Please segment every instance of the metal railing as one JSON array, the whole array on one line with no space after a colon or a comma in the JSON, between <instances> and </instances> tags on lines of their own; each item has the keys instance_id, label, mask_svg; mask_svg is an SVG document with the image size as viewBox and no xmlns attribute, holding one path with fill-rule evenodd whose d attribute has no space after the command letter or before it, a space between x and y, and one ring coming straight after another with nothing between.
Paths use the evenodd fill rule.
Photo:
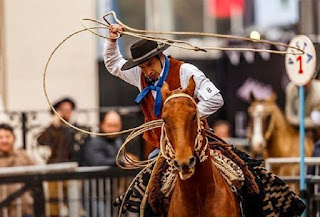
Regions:
<instances>
[{"instance_id":1,"label":"metal railing","mask_svg":"<svg viewBox=\"0 0 320 217\"><path fill-rule=\"evenodd\" d=\"M5 199L0 202L0 208L1 212L0 216L7 217L8 213L7 207L25 192L31 189L34 200L33 207L35 217L45 217L50 216L50 204L56 204L59 208L59 216L82 217L109 217L118 216L118 208L113 207L112 203L119 195L125 191L131 181L138 171L134 170L125 171L118 168L104 167L78 167L76 163L60 163L62 164L40 165L19 167L3 168L0 169L0 186L16 183L20 183L20 187L10 195L6 195ZM320 216L320 176L319 174L320 158L306 158L306 166L316 166L315 174L306 175L306 182L308 186L309 192L307 200L307 206L308 216L316 217ZM272 171L272 166L276 165L299 164L299 158L270 158L266 160L266 168ZM57 183L58 197L54 200L50 195L48 188L48 183ZM288 183L299 183L299 176L278 176ZM20 199L16 204L18 212L17 217L22 215L22 203ZM137 216L129 212L126 216ZM66 185L67 190L62 186Z\"/></svg>"},{"instance_id":2,"label":"metal railing","mask_svg":"<svg viewBox=\"0 0 320 217\"><path fill-rule=\"evenodd\" d=\"M305 179L307 186L307 191L305 197L307 205L307 217L320 217L320 157L306 157L305 160L306 170L305 168L306 174ZM286 157L284 158L269 158L265 160L265 166L267 170L272 171L272 168L276 166L281 168L281 166L288 165L294 166L299 167L300 165L300 157ZM285 175L287 176L281 175L279 176L282 180L289 184L299 185L300 178L300 174L294 174L294 171L292 171L292 175ZM314 168L311 170L309 169Z\"/></svg>"},{"instance_id":3,"label":"metal railing","mask_svg":"<svg viewBox=\"0 0 320 217\"><path fill-rule=\"evenodd\" d=\"M49 110L36 110L34 111L0 111L1 118L7 120L0 120L1 121L9 122L14 128L23 148L27 148L32 145L32 135L35 136L51 123L52 119L52 116ZM132 127L137 125L143 123L143 118L140 114L141 114L141 110L139 106L130 106L122 107L103 107L95 109L83 109L75 110L72 118L72 122L76 123L80 126L84 126L89 129L93 131L99 131L99 116L102 114L111 110L115 110L119 112L122 118L123 122L123 127Z\"/></svg>"},{"instance_id":4,"label":"metal railing","mask_svg":"<svg viewBox=\"0 0 320 217\"><path fill-rule=\"evenodd\" d=\"M64 216L75 217L109 217L118 216L118 208L112 207L112 202L122 193L126 190L134 176L139 172L136 170L125 171L119 168L103 167L77 167L77 163L59 163L61 164L42 165L18 167L4 168L0 169L0 187L19 182L21 187L11 194L6 196L0 203L1 216L8 217L8 207L12 202L17 200L15 206L17 217L23 216L21 205L23 205L20 198L26 191L30 191L34 199L33 205L34 217L43 217L57 215L60 217ZM57 188L55 189L58 193L56 198L52 197L50 187L51 183L56 183ZM126 216L136 216L129 212ZM51 207L56 207L58 210L53 211Z\"/></svg>"},{"instance_id":5,"label":"metal railing","mask_svg":"<svg viewBox=\"0 0 320 217\"><path fill-rule=\"evenodd\" d=\"M16 142L15 144L16 148L22 148L27 150L36 163L44 164L50 154L46 147L41 146L37 143L37 139L40 135L52 122L52 116L49 110L39 110L37 111L0 111L1 118L0 123L3 122L9 123L14 129L16 137ZM138 126L144 122L144 119L140 107L136 106L129 106L125 107L104 107L97 109L89 109L75 110L72 119L72 123L77 123L78 127L94 132L99 132L99 120L101 115L111 110L115 110L119 112L121 116L123 129L129 129ZM137 150L141 148L140 146Z\"/></svg>"}]
</instances>

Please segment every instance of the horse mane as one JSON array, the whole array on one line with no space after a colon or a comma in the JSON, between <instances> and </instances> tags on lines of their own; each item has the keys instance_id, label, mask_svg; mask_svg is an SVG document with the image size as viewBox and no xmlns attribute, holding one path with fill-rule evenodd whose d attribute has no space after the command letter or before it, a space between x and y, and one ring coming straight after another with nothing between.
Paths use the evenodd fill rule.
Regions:
<instances>
[{"instance_id":1,"label":"horse mane","mask_svg":"<svg viewBox=\"0 0 320 217\"><path fill-rule=\"evenodd\" d=\"M294 127L290 124L286 118L284 113L281 109L276 103L275 101L273 101L269 102L273 104L270 105L273 106L273 115L275 115L275 121L276 119L275 126L278 132L284 130L287 132L294 133L294 131L296 131Z\"/></svg>"}]
</instances>

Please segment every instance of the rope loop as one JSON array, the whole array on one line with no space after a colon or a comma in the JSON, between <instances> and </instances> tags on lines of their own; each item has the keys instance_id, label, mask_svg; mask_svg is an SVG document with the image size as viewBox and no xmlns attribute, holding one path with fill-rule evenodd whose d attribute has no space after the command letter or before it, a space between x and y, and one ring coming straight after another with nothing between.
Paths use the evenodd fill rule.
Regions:
<instances>
[{"instance_id":1,"label":"rope loop","mask_svg":"<svg viewBox=\"0 0 320 217\"><path fill-rule=\"evenodd\" d=\"M285 55L286 54L301 55L305 54L303 50L297 47L291 46L283 43L266 40L262 40L254 39L246 37L229 35L223 34L207 33L199 32L165 32L144 30L133 28L128 26L119 20L116 15L115 11L110 11L102 17L106 23L93 19L86 18L82 19L82 24L85 29L98 36L103 38L110 39L117 39L121 37L121 35L126 35L134 37L141 39L145 39L155 41L159 43L167 44L173 47L189 50L206 52L210 50L223 51L240 51L261 52L265 52L269 53ZM211 37L215 38L228 39L251 42L255 44L266 44L283 47L288 49L285 51L280 51L267 49L255 48L231 47L202 47L193 45L187 41L172 39L168 39L163 37L153 36L156 35L185 35L190 36ZM108 16L112 16L116 24L120 25L125 31L119 31L117 37L113 37L102 35L91 30L95 28L100 28L109 29L112 24L107 18ZM84 21L90 21L102 26L89 27L85 25Z\"/></svg>"}]
</instances>

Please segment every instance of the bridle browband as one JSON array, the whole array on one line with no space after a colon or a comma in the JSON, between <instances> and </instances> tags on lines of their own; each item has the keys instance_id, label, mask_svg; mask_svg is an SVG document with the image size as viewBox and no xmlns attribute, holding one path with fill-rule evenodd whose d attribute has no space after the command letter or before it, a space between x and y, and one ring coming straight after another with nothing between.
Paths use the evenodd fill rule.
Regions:
<instances>
[{"instance_id":1,"label":"bridle browband","mask_svg":"<svg viewBox=\"0 0 320 217\"><path fill-rule=\"evenodd\" d=\"M200 118L199 113L196 102L192 97L187 94L183 93L177 93L179 94L174 94L170 96L165 100L164 105L170 100L175 98L182 97L190 99L195 106L196 106L197 124L197 135L195 141L195 152L198 157L200 162L201 162L205 161L208 157L205 152L207 148L208 144L208 140L206 137L205 145L202 145L204 137L202 135L202 131L204 128ZM165 127L165 126L164 122L161 128L160 148L162 156L165 158L170 166L174 166L175 152L173 147L167 135Z\"/></svg>"},{"instance_id":2,"label":"bridle browband","mask_svg":"<svg viewBox=\"0 0 320 217\"><path fill-rule=\"evenodd\" d=\"M264 135L264 140L267 142L270 138L275 125L275 121L274 114L271 113L270 116L271 114L270 122L268 126L268 128L265 134Z\"/></svg>"}]
</instances>

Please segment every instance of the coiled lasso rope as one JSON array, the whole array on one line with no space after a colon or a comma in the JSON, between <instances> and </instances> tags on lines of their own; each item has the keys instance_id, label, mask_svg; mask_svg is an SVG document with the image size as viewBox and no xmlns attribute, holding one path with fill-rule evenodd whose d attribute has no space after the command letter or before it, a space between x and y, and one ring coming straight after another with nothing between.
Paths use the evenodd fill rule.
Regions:
<instances>
[{"instance_id":1,"label":"coiled lasso rope","mask_svg":"<svg viewBox=\"0 0 320 217\"><path fill-rule=\"evenodd\" d=\"M163 122L161 119L145 123L135 128L112 133L98 133L85 130L77 127L64 120L54 108L48 96L46 85L46 77L49 64L55 53L68 39L77 34L88 31L102 38L111 38L95 32L94 30L101 29L110 29L110 24L106 18L106 17L112 15L117 24L121 25L125 31L118 32L118 38L122 35L127 35L138 38L152 40L161 43L167 44L171 46L183 49L198 51L218 50L223 51L241 51L264 52L279 54L291 54L300 55L304 54L304 51L298 48L282 43L263 40L259 40L236 36L196 32L162 32L142 30L129 27L120 21L117 17L114 11L111 11L102 17L107 22L105 23L92 19L82 19L82 24L85 28L77 31L71 34L61 41L51 53L45 65L43 76L43 88L46 99L52 110L65 124L74 129L83 133L99 136L107 136L124 134L131 132L120 149L117 158L117 164L122 167L120 163L123 160L125 165L131 164L134 168L143 167L151 161L135 161L126 156L125 146L135 137L146 131L157 128L162 126ZM246 41L250 41L256 43L263 43L285 47L291 51L280 51L264 49L244 48L229 47L225 48L221 47L199 47L185 41L179 40L168 39L161 37L157 37L146 34L169 35L186 35L210 37L233 39ZM98 24L101 26L86 27L83 21L90 21ZM121 152L124 156L122 159L120 156Z\"/></svg>"},{"instance_id":2,"label":"coiled lasso rope","mask_svg":"<svg viewBox=\"0 0 320 217\"><path fill-rule=\"evenodd\" d=\"M173 47L190 50L198 51L202 51L206 52L210 50L229 51L242 51L261 52L265 52L277 54L286 54L303 55L304 51L296 47L290 46L284 43L277 42L266 40L261 40L238 36L235 36L223 34L208 33L198 32L166 32L143 30L137 29L130 27L126 25L118 19L114 11L111 11L106 14L103 17L106 23L94 19L86 18L82 19L82 24L85 29L98 36L103 38L110 39L116 39L123 35L127 35L138 38L142 39L146 39L169 45ZM156 37L151 35L184 35L195 36L208 37L230 39L242 41L247 41L255 43L260 43L283 47L287 48L287 51L281 51L266 49L261 49L238 47L203 47L192 45L191 43L181 40L168 39L161 37ZM96 24L100 24L99 28L105 29L109 29L110 25L111 25L107 18L110 14L119 26L123 27L124 31L118 32L118 37L114 38L100 34L94 31L98 26L92 27L88 27L85 25L85 21L89 21Z\"/></svg>"},{"instance_id":3,"label":"coiled lasso rope","mask_svg":"<svg viewBox=\"0 0 320 217\"><path fill-rule=\"evenodd\" d=\"M75 126L64 119L60 115L53 106L49 98L47 91L47 87L46 81L49 64L57 50L69 39L73 36L82 32L87 31L87 29L82 29L71 34L64 39L64 40L60 42L52 52L47 60L43 74L43 90L47 101L50 107L54 113L58 116L60 120L68 126L80 132L92 135L101 136L110 136L119 135L127 133L131 133L127 138L123 144L120 149L124 155L121 159L120 155L120 151L118 154L117 161L118 166L122 168L126 168L124 166L128 166L132 169L140 168L144 167L150 163L149 161L137 161L133 160L125 154L125 148L128 143L137 136L146 131L157 128L161 127L163 123L162 119L147 122L139 126L134 128L112 133L98 133L85 130ZM100 27L90 27L93 29L102 28ZM123 162L124 167L121 165L121 161Z\"/></svg>"}]
</instances>

